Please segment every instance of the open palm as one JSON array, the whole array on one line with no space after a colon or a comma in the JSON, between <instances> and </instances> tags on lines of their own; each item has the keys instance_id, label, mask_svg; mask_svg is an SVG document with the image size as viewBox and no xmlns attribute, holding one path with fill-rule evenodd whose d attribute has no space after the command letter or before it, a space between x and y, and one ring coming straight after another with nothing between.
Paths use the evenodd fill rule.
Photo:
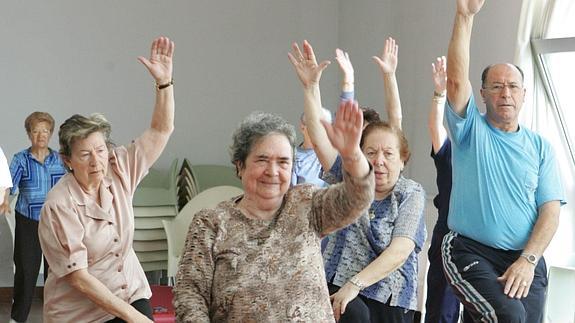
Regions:
<instances>
[{"instance_id":1,"label":"open palm","mask_svg":"<svg viewBox=\"0 0 575 323\"><path fill-rule=\"evenodd\" d=\"M305 39L302 45L303 49L303 53L300 49L296 42L292 44L292 52L287 54L299 78L305 88L319 84L323 70L331 63L328 61L323 61L319 64L318 64L312 47Z\"/></svg>"},{"instance_id":2,"label":"open palm","mask_svg":"<svg viewBox=\"0 0 575 323\"><path fill-rule=\"evenodd\" d=\"M164 84L170 82L172 79L172 62L174 50L174 43L168 37L159 37L152 42L150 55L149 59L142 56L138 57L139 61L146 66L152 76L155 80L157 84Z\"/></svg>"}]
</instances>

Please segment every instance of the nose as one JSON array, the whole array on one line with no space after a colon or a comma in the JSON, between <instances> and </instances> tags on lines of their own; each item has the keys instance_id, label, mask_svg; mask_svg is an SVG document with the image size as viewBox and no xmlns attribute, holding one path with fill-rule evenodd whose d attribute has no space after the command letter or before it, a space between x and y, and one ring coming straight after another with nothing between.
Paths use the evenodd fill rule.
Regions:
<instances>
[{"instance_id":1,"label":"nose","mask_svg":"<svg viewBox=\"0 0 575 323\"><path fill-rule=\"evenodd\" d=\"M374 162L375 167L376 166L380 166L384 165L385 161L385 159L384 155L382 151L379 151L376 155Z\"/></svg>"},{"instance_id":2,"label":"nose","mask_svg":"<svg viewBox=\"0 0 575 323\"><path fill-rule=\"evenodd\" d=\"M266 169L266 174L269 176L274 176L278 174L278 171L279 167L275 164L277 163L272 162L268 162Z\"/></svg>"},{"instance_id":3,"label":"nose","mask_svg":"<svg viewBox=\"0 0 575 323\"><path fill-rule=\"evenodd\" d=\"M94 150L93 149L90 153L90 160L89 158L90 165L94 166L96 164L97 156L97 152Z\"/></svg>"}]
</instances>

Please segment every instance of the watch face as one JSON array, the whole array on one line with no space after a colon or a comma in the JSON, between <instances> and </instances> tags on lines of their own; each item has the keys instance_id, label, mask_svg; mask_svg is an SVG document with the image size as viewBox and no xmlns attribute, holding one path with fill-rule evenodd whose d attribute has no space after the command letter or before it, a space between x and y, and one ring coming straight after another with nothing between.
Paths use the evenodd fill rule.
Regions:
<instances>
[{"instance_id":1,"label":"watch face","mask_svg":"<svg viewBox=\"0 0 575 323\"><path fill-rule=\"evenodd\" d=\"M535 263L537 259L535 255L529 255L528 258L529 261L534 263L534 261Z\"/></svg>"}]
</instances>

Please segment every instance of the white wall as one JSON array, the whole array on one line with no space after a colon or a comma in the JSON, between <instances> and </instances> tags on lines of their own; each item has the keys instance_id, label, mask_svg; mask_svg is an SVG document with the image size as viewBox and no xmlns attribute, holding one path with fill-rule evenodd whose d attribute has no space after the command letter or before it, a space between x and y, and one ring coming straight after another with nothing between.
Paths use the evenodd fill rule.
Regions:
<instances>
[{"instance_id":1,"label":"white wall","mask_svg":"<svg viewBox=\"0 0 575 323\"><path fill-rule=\"evenodd\" d=\"M429 141L426 128L426 116L431 95L430 64L437 55L445 54L454 13L454 0L425 1L417 0L356 0L352 1L318 0L272 1L268 0L176 1L128 0L121 1L5 0L0 13L0 38L3 44L0 56L0 88L2 124L0 131L0 143L8 158L29 145L23 126L23 119L34 110L49 111L59 124L72 114L104 113L113 124L113 136L118 144L126 144L149 124L154 94L153 81L135 57L148 54L150 41L158 35L167 35L176 41L175 67L176 113L176 130L157 167L166 168L173 157L187 157L194 163L229 164L227 150L232 132L238 122L252 110L275 112L296 123L302 110L302 96L299 83L287 58L291 41L311 40L319 59L333 59L335 48L339 46L349 51L355 67L357 96L361 103L382 109L381 77L370 57L381 51L385 37L391 35L397 38L400 48L398 76L404 111L404 127L414 154L407 171L409 176L423 183L429 194L435 194L435 172L429 154ZM477 87L481 69L489 63L513 60L514 43L521 0L489 1L477 19L473 38L472 79ZM339 71L334 62L323 75L322 83L323 105L334 111L338 101ZM11 286L10 267L0 266L0 286ZM0 241L9 243L4 229ZM0 252L1 259L10 259L11 255ZM56 134L52 139L52 147L57 148Z\"/></svg>"}]
</instances>

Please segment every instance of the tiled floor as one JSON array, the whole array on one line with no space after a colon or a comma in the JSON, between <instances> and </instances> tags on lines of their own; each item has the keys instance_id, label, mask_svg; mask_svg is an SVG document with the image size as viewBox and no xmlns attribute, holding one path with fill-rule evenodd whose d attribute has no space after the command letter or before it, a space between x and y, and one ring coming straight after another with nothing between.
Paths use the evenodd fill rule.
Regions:
<instances>
[{"instance_id":1,"label":"tiled floor","mask_svg":"<svg viewBox=\"0 0 575 323\"><path fill-rule=\"evenodd\" d=\"M32 307L28 318L27 323L42 323L42 306L43 304L41 299L35 298L32 304ZM0 322L4 323L5 322L9 322L10 320L11 302L0 302Z\"/></svg>"}]
</instances>

